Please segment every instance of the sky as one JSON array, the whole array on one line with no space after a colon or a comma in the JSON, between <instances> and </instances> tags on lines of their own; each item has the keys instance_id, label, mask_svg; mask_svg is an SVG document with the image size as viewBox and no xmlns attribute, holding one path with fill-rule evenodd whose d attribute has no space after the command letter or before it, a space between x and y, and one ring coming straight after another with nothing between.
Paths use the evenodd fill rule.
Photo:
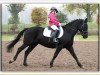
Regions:
<instances>
[{"instance_id":1,"label":"sky","mask_svg":"<svg viewBox=\"0 0 100 75\"><path fill-rule=\"evenodd\" d=\"M36 7L42 7L46 8L46 9L48 13L51 7L55 7L60 11L62 11L62 5L64 4L57 4L53 3L55 4L26 4L25 9L24 7L24 11L20 12L19 17L20 15L20 21L25 24L27 24L31 23L31 15L30 15L32 11L33 8ZM9 4L3 4L2 7L2 22L3 24L7 24L8 23L8 19L10 16L10 14L8 10L7 9L7 5ZM82 15L78 16L74 13L75 14L68 15L70 14L67 15L69 20L69 21L80 18L85 18L86 16L86 15L84 12ZM66 14L67 14L67 13L66 12Z\"/></svg>"}]
</instances>

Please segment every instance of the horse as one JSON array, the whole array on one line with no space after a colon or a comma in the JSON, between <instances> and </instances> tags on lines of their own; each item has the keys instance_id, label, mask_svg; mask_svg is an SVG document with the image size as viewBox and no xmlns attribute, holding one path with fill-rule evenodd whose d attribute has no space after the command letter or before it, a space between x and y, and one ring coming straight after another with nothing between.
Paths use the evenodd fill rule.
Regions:
<instances>
[{"instance_id":1,"label":"horse","mask_svg":"<svg viewBox=\"0 0 100 75\"><path fill-rule=\"evenodd\" d=\"M12 60L9 61L9 64L14 63L12 62L16 61L17 58L19 54L23 49L24 51L26 47L28 47L26 51L25 51L23 63L24 66L28 66L27 61L27 57L32 50L39 44L48 48L55 48L57 49L56 50L50 63L50 68L54 67L53 66L54 61L60 52L63 48L66 48L76 61L78 66L81 68L83 67L83 66L78 59L74 51L73 44L74 41L74 37L78 31L79 31L81 35L85 40L88 36L88 31L87 18L85 19L76 19L70 22L63 26L62 26L64 33L62 37L57 40L59 40L59 44L58 42L57 47L55 46L55 42L54 44L51 39L49 42L49 37L47 37L43 36L43 34L44 28L42 27L36 27L38 26L29 28L24 28L17 36L10 44L8 44L7 48L7 52L11 52L12 49L15 45L20 39L23 35L24 36L23 39L23 43L18 49L15 55Z\"/></svg>"}]
</instances>

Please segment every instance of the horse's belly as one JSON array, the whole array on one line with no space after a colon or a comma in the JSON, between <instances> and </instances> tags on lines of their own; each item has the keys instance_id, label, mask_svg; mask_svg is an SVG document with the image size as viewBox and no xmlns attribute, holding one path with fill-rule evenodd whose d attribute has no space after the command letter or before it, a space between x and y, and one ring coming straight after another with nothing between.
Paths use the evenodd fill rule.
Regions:
<instances>
[{"instance_id":1,"label":"horse's belly","mask_svg":"<svg viewBox=\"0 0 100 75\"><path fill-rule=\"evenodd\" d=\"M52 44L40 43L39 44L41 45L48 48L55 48L55 45L54 44L50 45Z\"/></svg>"}]
</instances>

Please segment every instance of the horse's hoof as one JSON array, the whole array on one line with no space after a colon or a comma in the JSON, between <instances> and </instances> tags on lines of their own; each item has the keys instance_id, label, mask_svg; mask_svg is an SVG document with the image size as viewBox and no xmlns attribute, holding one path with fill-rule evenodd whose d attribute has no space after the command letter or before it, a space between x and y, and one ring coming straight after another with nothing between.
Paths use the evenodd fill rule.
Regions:
<instances>
[{"instance_id":1,"label":"horse's hoof","mask_svg":"<svg viewBox=\"0 0 100 75\"><path fill-rule=\"evenodd\" d=\"M13 62L10 60L9 63L10 64Z\"/></svg>"},{"instance_id":2,"label":"horse's hoof","mask_svg":"<svg viewBox=\"0 0 100 75\"><path fill-rule=\"evenodd\" d=\"M23 64L24 66L28 66L28 64Z\"/></svg>"},{"instance_id":3,"label":"horse's hoof","mask_svg":"<svg viewBox=\"0 0 100 75\"><path fill-rule=\"evenodd\" d=\"M16 60L12 59L9 61L9 65L10 64Z\"/></svg>"},{"instance_id":4,"label":"horse's hoof","mask_svg":"<svg viewBox=\"0 0 100 75\"><path fill-rule=\"evenodd\" d=\"M50 65L50 68L54 67Z\"/></svg>"},{"instance_id":5,"label":"horse's hoof","mask_svg":"<svg viewBox=\"0 0 100 75\"><path fill-rule=\"evenodd\" d=\"M51 61L50 63L50 68L54 67L53 66L53 63Z\"/></svg>"},{"instance_id":6,"label":"horse's hoof","mask_svg":"<svg viewBox=\"0 0 100 75\"><path fill-rule=\"evenodd\" d=\"M77 65L81 68L83 68L83 65L79 64Z\"/></svg>"},{"instance_id":7,"label":"horse's hoof","mask_svg":"<svg viewBox=\"0 0 100 75\"><path fill-rule=\"evenodd\" d=\"M53 64L50 64L50 68L54 67L53 66Z\"/></svg>"}]
</instances>

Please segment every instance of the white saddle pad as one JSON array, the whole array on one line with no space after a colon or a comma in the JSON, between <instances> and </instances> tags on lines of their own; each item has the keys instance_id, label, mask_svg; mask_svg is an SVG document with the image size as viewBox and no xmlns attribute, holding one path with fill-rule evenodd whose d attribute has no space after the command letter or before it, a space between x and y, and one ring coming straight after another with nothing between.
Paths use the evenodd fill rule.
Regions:
<instances>
[{"instance_id":1,"label":"white saddle pad","mask_svg":"<svg viewBox=\"0 0 100 75\"><path fill-rule=\"evenodd\" d=\"M48 30L48 27L46 27L43 32L43 35L46 37L52 37L50 36L52 31L53 30ZM64 32L62 27L60 25L60 33L58 37L59 38L61 38L63 36Z\"/></svg>"}]
</instances>

